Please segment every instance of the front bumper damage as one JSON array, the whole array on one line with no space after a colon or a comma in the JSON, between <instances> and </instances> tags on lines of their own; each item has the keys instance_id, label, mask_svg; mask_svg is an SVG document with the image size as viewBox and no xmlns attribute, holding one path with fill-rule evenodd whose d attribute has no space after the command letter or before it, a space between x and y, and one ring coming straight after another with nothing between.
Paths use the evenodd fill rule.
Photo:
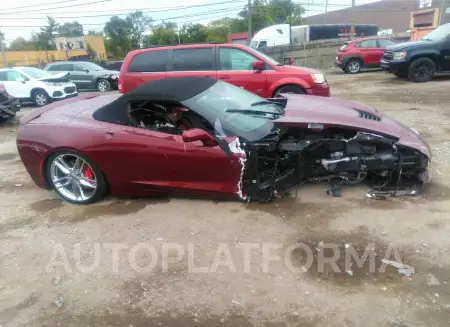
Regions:
<instances>
[{"instance_id":1,"label":"front bumper damage","mask_svg":"<svg viewBox=\"0 0 450 327\"><path fill-rule=\"evenodd\" d=\"M242 200L267 203L302 184L309 183L329 182L331 186L325 193L335 196L342 196L341 186L347 185L368 184L370 189L365 196L372 199L386 199L390 197L415 196L423 192L425 184L432 180L427 168L430 161L430 157L413 148L406 147L397 140L372 133L358 132L352 137L331 138L312 133L298 138L294 136L297 132L287 129L280 129L277 133L256 142L247 142L236 139L230 147L231 152L238 156L241 167L240 179L237 188L237 195Z\"/></svg>"},{"instance_id":2,"label":"front bumper damage","mask_svg":"<svg viewBox=\"0 0 450 327\"><path fill-rule=\"evenodd\" d=\"M5 99L1 99L0 102L0 120L5 121L11 119L16 116L16 112L20 110L21 109L20 102L14 98L12 97L8 97Z\"/></svg>"}]
</instances>

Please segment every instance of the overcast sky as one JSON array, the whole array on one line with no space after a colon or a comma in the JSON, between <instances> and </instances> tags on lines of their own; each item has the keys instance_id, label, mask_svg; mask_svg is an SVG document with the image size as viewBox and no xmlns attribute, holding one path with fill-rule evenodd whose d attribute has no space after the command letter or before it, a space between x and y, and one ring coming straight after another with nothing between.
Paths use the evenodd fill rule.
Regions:
<instances>
[{"instance_id":1,"label":"overcast sky","mask_svg":"<svg viewBox=\"0 0 450 327\"><path fill-rule=\"evenodd\" d=\"M179 23L207 23L212 20L225 17L235 17L248 0L173 0L169 1L147 0L19 0L11 1L1 0L0 11L0 28L5 34L7 43L20 36L28 39L32 32L39 31L39 26L44 25L46 15L52 16L60 23L76 20L84 26L85 33L89 30L102 30L105 23L112 16L125 17L127 13L140 9L153 18L157 24L163 19ZM307 11L307 15L312 15L324 12L325 6L325 0L293 0L303 5ZM351 0L329 0L328 11L344 8L351 5ZM373 0L356 0L358 4L373 2Z\"/></svg>"}]
</instances>

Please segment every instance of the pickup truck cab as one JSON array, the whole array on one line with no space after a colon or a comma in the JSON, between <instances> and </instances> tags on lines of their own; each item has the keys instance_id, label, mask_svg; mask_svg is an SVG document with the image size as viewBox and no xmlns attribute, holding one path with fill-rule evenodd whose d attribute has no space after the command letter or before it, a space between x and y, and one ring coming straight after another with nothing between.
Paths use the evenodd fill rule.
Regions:
<instances>
[{"instance_id":1,"label":"pickup truck cab","mask_svg":"<svg viewBox=\"0 0 450 327\"><path fill-rule=\"evenodd\" d=\"M402 78L407 77L414 82L426 82L431 80L436 72L450 72L450 23L442 25L420 40L400 43L387 47L381 60L381 66L384 71L395 75Z\"/></svg>"}]
</instances>

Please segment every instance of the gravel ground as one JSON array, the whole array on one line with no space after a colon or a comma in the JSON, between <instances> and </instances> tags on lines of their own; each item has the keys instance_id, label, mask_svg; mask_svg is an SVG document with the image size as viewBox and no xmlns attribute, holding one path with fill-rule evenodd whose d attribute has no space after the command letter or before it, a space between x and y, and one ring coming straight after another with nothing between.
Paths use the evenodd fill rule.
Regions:
<instances>
[{"instance_id":1,"label":"gravel ground","mask_svg":"<svg viewBox=\"0 0 450 327\"><path fill-rule=\"evenodd\" d=\"M31 181L20 161L15 146L15 124L0 127L0 264L0 326L97 326L241 326L298 326L307 327L356 326L375 327L450 326L450 258L447 254L450 244L450 184L446 177L450 175L450 78L439 78L427 84L413 84L375 71L352 76L331 72L328 76L334 96L357 100L376 107L424 134L432 146L434 157L431 169L434 180L422 197L379 201L366 200L364 187L344 188L342 199L324 195L325 185L304 185L291 195L267 205L187 199L149 199L127 200L109 199L91 206L74 206L60 201L54 193L39 189ZM369 245L376 249L375 271L371 270L369 260L344 270L346 255L338 256L336 264L341 272L332 269L332 265L319 266L320 253L330 253L329 243L334 244L342 255L347 247L355 250L360 257ZM387 251L416 270L410 278L390 267L380 272L379 260ZM295 242L310 246L313 254L311 267L305 271L298 268L309 256L302 250L287 251ZM242 248L254 247L248 260ZM282 257L289 252L288 261L269 257ZM291 261L297 270L286 264Z\"/></svg>"}]
</instances>

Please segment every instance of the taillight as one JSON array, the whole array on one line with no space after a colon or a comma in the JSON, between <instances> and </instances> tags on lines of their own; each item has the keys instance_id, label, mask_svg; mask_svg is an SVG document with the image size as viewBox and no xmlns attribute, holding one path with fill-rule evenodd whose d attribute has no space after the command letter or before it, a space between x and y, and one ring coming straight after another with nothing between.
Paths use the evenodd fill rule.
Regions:
<instances>
[{"instance_id":1,"label":"taillight","mask_svg":"<svg viewBox=\"0 0 450 327\"><path fill-rule=\"evenodd\" d=\"M118 89L119 93L123 93L123 89L122 82L119 76L118 87Z\"/></svg>"}]
</instances>

